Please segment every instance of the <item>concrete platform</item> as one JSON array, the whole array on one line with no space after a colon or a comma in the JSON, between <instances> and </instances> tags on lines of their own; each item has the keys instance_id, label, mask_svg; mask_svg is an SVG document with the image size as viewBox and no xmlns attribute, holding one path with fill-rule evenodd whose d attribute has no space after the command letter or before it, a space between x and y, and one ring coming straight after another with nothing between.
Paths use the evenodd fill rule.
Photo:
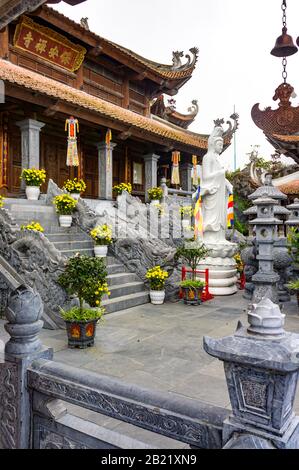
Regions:
<instances>
[{"instance_id":1,"label":"concrete platform","mask_svg":"<svg viewBox=\"0 0 299 470\"><path fill-rule=\"evenodd\" d=\"M247 304L240 292L235 295L222 298L218 297L199 306L186 306L181 302L169 303L159 306L147 304L107 315L103 323L98 325L95 347L87 350L68 350L65 332L44 330L41 335L43 343L54 348L56 360L72 365L120 378L120 379L146 387L202 400L211 404L226 407L230 407L224 376L222 363L206 354L202 346L202 336L220 337L229 335L236 329L238 319L246 323L245 311ZM299 333L299 317L296 303L294 299L285 305L284 310L286 314L286 329ZM8 337L0 321L0 340L4 340ZM299 392L297 392L296 410L299 415ZM5 345L0 343L0 350Z\"/></svg>"}]
</instances>

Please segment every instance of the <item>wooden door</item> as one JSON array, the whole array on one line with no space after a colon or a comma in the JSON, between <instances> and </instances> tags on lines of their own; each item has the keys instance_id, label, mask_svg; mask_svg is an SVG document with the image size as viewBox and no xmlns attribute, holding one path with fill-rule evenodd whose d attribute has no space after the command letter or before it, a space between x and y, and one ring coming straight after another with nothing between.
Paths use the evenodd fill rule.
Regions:
<instances>
[{"instance_id":1,"label":"wooden door","mask_svg":"<svg viewBox=\"0 0 299 470\"><path fill-rule=\"evenodd\" d=\"M87 187L85 192L84 197L89 198L97 198L99 195L99 184L98 161L98 151L95 145L82 144L81 156L83 164L83 178L85 182Z\"/></svg>"},{"instance_id":2,"label":"wooden door","mask_svg":"<svg viewBox=\"0 0 299 470\"><path fill-rule=\"evenodd\" d=\"M44 192L49 179L51 179L61 188L66 180L72 176L71 172L71 168L66 166L67 150L67 146L66 139L61 138L57 136L47 135L46 134L41 136L41 168L45 169L47 174L47 178L46 185L42 187L42 191Z\"/></svg>"}]
</instances>

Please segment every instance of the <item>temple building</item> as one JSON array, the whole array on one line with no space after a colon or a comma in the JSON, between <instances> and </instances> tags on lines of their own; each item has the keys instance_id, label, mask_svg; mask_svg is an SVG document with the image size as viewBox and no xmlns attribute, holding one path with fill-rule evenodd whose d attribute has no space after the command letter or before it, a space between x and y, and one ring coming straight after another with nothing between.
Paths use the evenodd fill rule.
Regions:
<instances>
[{"instance_id":1,"label":"temple building","mask_svg":"<svg viewBox=\"0 0 299 470\"><path fill-rule=\"evenodd\" d=\"M189 131L188 127L194 120L198 111L197 101L193 101L187 114L177 112L174 99L166 107L163 95L174 96L191 77L198 59L198 49L193 47L185 57L181 51L173 52L172 65L164 65L144 58L128 49L93 33L84 21L78 24L45 4L59 2L54 0L46 2L39 0L30 3L17 1L9 2L1 10L0 33L0 78L5 89L5 100L0 106L0 194L10 197L18 197L21 193L20 171L25 168L45 168L48 179L52 179L61 187L66 179L78 176L83 178L87 185L86 198L112 199L112 186L121 182L132 183L133 189L132 194L144 199L147 189L158 185L161 175L170 181L172 156L173 152L180 152L180 187L189 192L191 188L192 156L197 155L199 164L207 148L208 136ZM72 116L79 121L79 131L77 137L79 166L67 166L67 135L64 122ZM225 148L229 145L237 123L230 127L224 137ZM67 0L71 4L82 3L75 0Z\"/></svg>"}]
</instances>

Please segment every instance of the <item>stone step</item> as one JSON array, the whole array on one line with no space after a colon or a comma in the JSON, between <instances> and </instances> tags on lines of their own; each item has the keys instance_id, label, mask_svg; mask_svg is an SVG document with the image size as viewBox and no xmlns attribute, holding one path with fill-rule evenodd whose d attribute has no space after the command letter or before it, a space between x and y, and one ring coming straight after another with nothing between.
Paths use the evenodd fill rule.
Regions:
<instances>
[{"instance_id":1,"label":"stone step","mask_svg":"<svg viewBox=\"0 0 299 470\"><path fill-rule=\"evenodd\" d=\"M82 231L81 233L79 232L71 233L73 232L67 233L69 234L63 233L46 233L47 238L53 243L65 242L74 241L89 241L93 243L91 239L87 234Z\"/></svg>"},{"instance_id":2,"label":"stone step","mask_svg":"<svg viewBox=\"0 0 299 470\"><path fill-rule=\"evenodd\" d=\"M52 242L59 251L71 250L80 251L81 249L84 250L88 249L93 251L93 247L94 247L93 243L89 240L68 240L70 241L66 241L56 242L58 241Z\"/></svg>"},{"instance_id":3,"label":"stone step","mask_svg":"<svg viewBox=\"0 0 299 470\"><path fill-rule=\"evenodd\" d=\"M140 292L126 295L112 299L102 301L102 306L106 308L106 313L111 313L122 310L130 308L135 306L144 304L149 302L149 295L147 291L142 291Z\"/></svg>"},{"instance_id":4,"label":"stone step","mask_svg":"<svg viewBox=\"0 0 299 470\"><path fill-rule=\"evenodd\" d=\"M93 248L91 249L84 249L64 250L60 250L60 253L68 258L70 258L74 256L79 252L82 255L86 255L92 257L94 257L94 250Z\"/></svg>"},{"instance_id":5,"label":"stone step","mask_svg":"<svg viewBox=\"0 0 299 470\"><path fill-rule=\"evenodd\" d=\"M141 281L135 273L125 272L124 272L122 273L111 274L107 276L107 281L109 286L114 286L119 285L124 283L128 283L136 281Z\"/></svg>"},{"instance_id":6,"label":"stone step","mask_svg":"<svg viewBox=\"0 0 299 470\"><path fill-rule=\"evenodd\" d=\"M109 289L111 293L109 299L113 299L131 294L140 292L144 290L144 283L141 281L134 281L136 282L132 282L115 285L112 285Z\"/></svg>"},{"instance_id":7,"label":"stone step","mask_svg":"<svg viewBox=\"0 0 299 470\"><path fill-rule=\"evenodd\" d=\"M107 266L107 271L109 275L113 274L117 274L126 273L125 268L122 264L116 263L117 264L112 264Z\"/></svg>"},{"instance_id":8,"label":"stone step","mask_svg":"<svg viewBox=\"0 0 299 470\"><path fill-rule=\"evenodd\" d=\"M77 226L73 225L70 227L69 228L61 227L58 224L58 220L57 222L57 226L51 225L48 227L47 228L45 231L47 235L56 234L56 235L61 233L62 234L67 234L82 233L82 230Z\"/></svg>"}]
</instances>

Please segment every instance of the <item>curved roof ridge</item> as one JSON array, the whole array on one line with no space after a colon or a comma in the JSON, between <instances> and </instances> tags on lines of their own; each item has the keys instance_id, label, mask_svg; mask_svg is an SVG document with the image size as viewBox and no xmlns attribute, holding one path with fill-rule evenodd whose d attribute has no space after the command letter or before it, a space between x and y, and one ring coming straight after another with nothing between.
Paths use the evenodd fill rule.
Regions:
<instances>
[{"instance_id":1,"label":"curved roof ridge","mask_svg":"<svg viewBox=\"0 0 299 470\"><path fill-rule=\"evenodd\" d=\"M94 32L86 29L80 24L53 8L43 4L42 9L46 12L48 11L80 29L81 31L97 40L106 42L110 46L122 52L137 62L147 67L162 77L172 79L182 79L191 76L198 59L198 48L194 47L189 49L193 56L192 59L188 53L185 56L188 61L185 65L180 62L184 54L180 51L173 52L173 65L162 64L146 58L136 53L130 49L120 45L106 38L105 38Z\"/></svg>"}]
</instances>

